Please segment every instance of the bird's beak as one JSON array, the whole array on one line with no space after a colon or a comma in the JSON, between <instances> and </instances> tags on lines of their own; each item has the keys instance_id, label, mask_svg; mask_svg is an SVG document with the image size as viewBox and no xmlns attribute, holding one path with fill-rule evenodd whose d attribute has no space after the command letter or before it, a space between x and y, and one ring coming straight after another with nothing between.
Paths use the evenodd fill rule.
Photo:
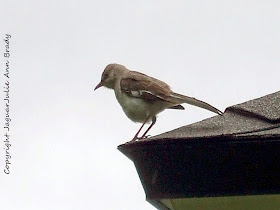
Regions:
<instances>
[{"instance_id":1,"label":"bird's beak","mask_svg":"<svg viewBox=\"0 0 280 210\"><path fill-rule=\"evenodd\" d=\"M94 89L94 91L99 88L103 86L102 80Z\"/></svg>"}]
</instances>

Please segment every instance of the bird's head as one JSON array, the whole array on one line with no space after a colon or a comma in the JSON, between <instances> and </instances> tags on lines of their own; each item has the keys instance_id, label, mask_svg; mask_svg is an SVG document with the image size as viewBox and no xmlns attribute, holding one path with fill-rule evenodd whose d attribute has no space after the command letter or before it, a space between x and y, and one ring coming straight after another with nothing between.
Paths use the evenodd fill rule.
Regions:
<instances>
[{"instance_id":1,"label":"bird's head","mask_svg":"<svg viewBox=\"0 0 280 210\"><path fill-rule=\"evenodd\" d=\"M94 90L95 90L103 86L108 88L113 89L115 84L115 83L119 77L120 76L125 72L128 71L125 66L118 64L111 64L107 65L102 74L100 83L96 86Z\"/></svg>"}]
</instances>

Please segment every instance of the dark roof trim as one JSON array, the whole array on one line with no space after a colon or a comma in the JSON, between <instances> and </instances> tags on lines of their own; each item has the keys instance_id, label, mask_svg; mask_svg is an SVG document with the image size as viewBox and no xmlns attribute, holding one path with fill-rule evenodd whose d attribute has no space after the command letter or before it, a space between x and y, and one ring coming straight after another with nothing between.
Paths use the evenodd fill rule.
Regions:
<instances>
[{"instance_id":1,"label":"dark roof trim","mask_svg":"<svg viewBox=\"0 0 280 210\"><path fill-rule=\"evenodd\" d=\"M279 160L280 156L279 152L280 138L262 139L255 138L249 140L245 138L241 141L240 138L235 141L224 141L212 139L201 139L197 141L185 139L165 140L146 142L139 142L121 145L117 148L134 162L148 199L168 199L173 198L226 196L233 195L249 195L276 194L280 194L280 169Z\"/></svg>"}]
</instances>

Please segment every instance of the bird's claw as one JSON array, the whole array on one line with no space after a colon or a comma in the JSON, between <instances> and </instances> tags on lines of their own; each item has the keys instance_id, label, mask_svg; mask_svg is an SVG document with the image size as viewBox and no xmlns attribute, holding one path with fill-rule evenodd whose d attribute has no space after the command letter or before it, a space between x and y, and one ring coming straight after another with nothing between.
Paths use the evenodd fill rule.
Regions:
<instances>
[{"instance_id":1,"label":"bird's claw","mask_svg":"<svg viewBox=\"0 0 280 210\"><path fill-rule=\"evenodd\" d=\"M146 139L150 137L151 137L151 135L147 135L140 138L142 139Z\"/></svg>"},{"instance_id":2,"label":"bird's claw","mask_svg":"<svg viewBox=\"0 0 280 210\"><path fill-rule=\"evenodd\" d=\"M146 135L141 137L136 136L130 141L128 142L132 142L137 141L142 139L146 139L152 136L150 135Z\"/></svg>"}]
</instances>

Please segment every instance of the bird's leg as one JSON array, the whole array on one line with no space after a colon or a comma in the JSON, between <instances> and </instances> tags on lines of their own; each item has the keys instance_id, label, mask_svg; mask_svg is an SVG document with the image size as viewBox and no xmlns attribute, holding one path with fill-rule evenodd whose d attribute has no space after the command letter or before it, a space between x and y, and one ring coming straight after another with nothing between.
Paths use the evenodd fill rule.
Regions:
<instances>
[{"instance_id":1,"label":"bird's leg","mask_svg":"<svg viewBox=\"0 0 280 210\"><path fill-rule=\"evenodd\" d=\"M145 125L149 118L149 116L143 123L142 125L135 135L131 141L131 142L136 140L139 139L138 135L142 129L144 125Z\"/></svg>"},{"instance_id":2,"label":"bird's leg","mask_svg":"<svg viewBox=\"0 0 280 210\"><path fill-rule=\"evenodd\" d=\"M146 135L148 132L153 126L156 122L156 116L153 116L151 125L150 125L146 131L145 132L140 139L146 138Z\"/></svg>"}]
</instances>

